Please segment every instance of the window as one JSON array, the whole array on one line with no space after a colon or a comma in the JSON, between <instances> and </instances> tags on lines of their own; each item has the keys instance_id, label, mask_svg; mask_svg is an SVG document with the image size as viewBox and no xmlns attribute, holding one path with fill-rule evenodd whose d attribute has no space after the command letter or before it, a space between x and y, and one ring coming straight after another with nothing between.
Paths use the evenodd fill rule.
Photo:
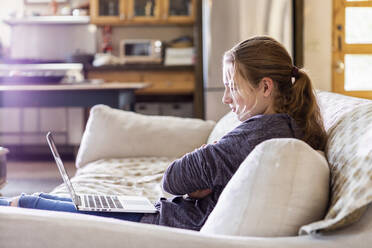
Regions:
<instances>
[{"instance_id":1,"label":"window","mask_svg":"<svg viewBox=\"0 0 372 248\"><path fill-rule=\"evenodd\" d=\"M372 0L333 0L333 28L332 51L332 76L332 85L333 91L347 95L367 98L372 99L372 10Z\"/></svg>"}]
</instances>

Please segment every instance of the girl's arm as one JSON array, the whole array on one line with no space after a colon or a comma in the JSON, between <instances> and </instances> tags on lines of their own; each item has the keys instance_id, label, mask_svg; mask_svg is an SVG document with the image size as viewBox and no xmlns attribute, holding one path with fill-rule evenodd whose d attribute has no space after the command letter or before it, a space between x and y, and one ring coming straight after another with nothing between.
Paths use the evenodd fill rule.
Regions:
<instances>
[{"instance_id":1,"label":"girl's arm","mask_svg":"<svg viewBox=\"0 0 372 248\"><path fill-rule=\"evenodd\" d=\"M261 127L254 130L247 128L247 123L243 124L226 135L216 144L210 144L204 147L199 148L192 152L173 162L166 171L163 178L163 189L170 194L177 195L191 194L190 196L199 194L194 192L210 189L212 192L215 186L225 186L237 169L241 163L254 147L261 142L262 134ZM208 193L206 191L202 193Z\"/></svg>"}]
</instances>

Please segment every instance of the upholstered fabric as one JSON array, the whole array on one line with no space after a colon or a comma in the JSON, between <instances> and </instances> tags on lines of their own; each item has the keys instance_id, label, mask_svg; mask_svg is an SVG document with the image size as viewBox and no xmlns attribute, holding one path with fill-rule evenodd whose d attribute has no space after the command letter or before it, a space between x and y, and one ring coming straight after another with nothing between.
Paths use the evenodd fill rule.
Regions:
<instances>
[{"instance_id":1,"label":"upholstered fabric","mask_svg":"<svg viewBox=\"0 0 372 248\"><path fill-rule=\"evenodd\" d=\"M323 218L328 204L329 182L329 167L323 153L315 151L303 141L295 139L273 139L264 142L257 146L248 156L226 186L209 218L201 230L202 233L261 237L290 236L297 235L299 228L303 225Z\"/></svg>"},{"instance_id":2,"label":"upholstered fabric","mask_svg":"<svg viewBox=\"0 0 372 248\"><path fill-rule=\"evenodd\" d=\"M331 167L332 175L331 187L332 193L330 208L324 220L301 228L301 234L313 233L319 231L330 231L353 223L361 217L368 204L372 201L372 147L371 143L372 139L372 103L357 106L350 112L343 115L328 131L329 137L326 149L327 157Z\"/></svg>"},{"instance_id":3,"label":"upholstered fabric","mask_svg":"<svg viewBox=\"0 0 372 248\"><path fill-rule=\"evenodd\" d=\"M110 159L103 159L90 163L84 167L78 169L76 175L71 180L77 193L102 194L135 195L139 195L147 197L153 202L157 201L162 196L166 197L170 196L167 193L163 192L160 186L160 182L165 170L168 166L175 158L155 157L144 157L140 158ZM64 185L64 183L53 190L50 194L67 195L68 197L68 192Z\"/></svg>"},{"instance_id":4,"label":"upholstered fabric","mask_svg":"<svg viewBox=\"0 0 372 248\"><path fill-rule=\"evenodd\" d=\"M6 207L0 206L0 240L2 248L32 248L36 247L70 248L114 247L137 248L150 248L154 247L169 248L293 248L370 248L372 241L372 206L362 220L346 229L340 230L328 235L284 237L276 238L242 237L205 234L193 231L125 221L88 215L78 214Z\"/></svg>"},{"instance_id":5,"label":"upholstered fabric","mask_svg":"<svg viewBox=\"0 0 372 248\"><path fill-rule=\"evenodd\" d=\"M237 119L237 118L236 114L234 112L230 111L218 121L209 136L208 139L207 143L210 144L216 141L217 141L240 124L242 123Z\"/></svg>"},{"instance_id":6,"label":"upholstered fabric","mask_svg":"<svg viewBox=\"0 0 372 248\"><path fill-rule=\"evenodd\" d=\"M347 96L330 92L322 91L317 91L316 94L317 102L318 102L323 120L324 126L327 132L345 113L352 111L356 107L362 105L367 104L371 102L370 100Z\"/></svg>"},{"instance_id":7,"label":"upholstered fabric","mask_svg":"<svg viewBox=\"0 0 372 248\"><path fill-rule=\"evenodd\" d=\"M206 143L209 135L216 123L212 121L205 121L197 119L162 116L147 116L131 112L114 109L104 105L96 105L91 110L89 118L76 159L76 166L80 167L99 159L108 158L139 157L158 156L163 157L179 157L197 148Z\"/></svg>"}]
</instances>

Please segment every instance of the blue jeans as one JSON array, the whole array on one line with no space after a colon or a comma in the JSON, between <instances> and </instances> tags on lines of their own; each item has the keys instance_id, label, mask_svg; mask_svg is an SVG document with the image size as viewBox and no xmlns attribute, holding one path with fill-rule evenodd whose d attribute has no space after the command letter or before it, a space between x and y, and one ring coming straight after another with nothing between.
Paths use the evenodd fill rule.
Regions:
<instances>
[{"instance_id":1,"label":"blue jeans","mask_svg":"<svg viewBox=\"0 0 372 248\"><path fill-rule=\"evenodd\" d=\"M139 222L143 216L143 213L131 213L105 212L85 211L81 211L77 210L74 203L72 203L72 198L65 198L43 193L38 196L32 195L22 195L19 199L18 205L23 208L27 208L47 210L68 212L75 213L79 213L99 216L115 218L117 219L135 222Z\"/></svg>"}]
</instances>

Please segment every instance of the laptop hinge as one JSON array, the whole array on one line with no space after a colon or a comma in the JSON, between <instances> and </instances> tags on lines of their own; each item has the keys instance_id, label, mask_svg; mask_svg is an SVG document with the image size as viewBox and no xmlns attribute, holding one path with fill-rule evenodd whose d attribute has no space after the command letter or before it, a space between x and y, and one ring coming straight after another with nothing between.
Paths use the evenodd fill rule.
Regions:
<instances>
[{"instance_id":1,"label":"laptop hinge","mask_svg":"<svg viewBox=\"0 0 372 248\"><path fill-rule=\"evenodd\" d=\"M82 205L81 198L79 195L76 195L76 200L75 204L78 206L81 206Z\"/></svg>"}]
</instances>

